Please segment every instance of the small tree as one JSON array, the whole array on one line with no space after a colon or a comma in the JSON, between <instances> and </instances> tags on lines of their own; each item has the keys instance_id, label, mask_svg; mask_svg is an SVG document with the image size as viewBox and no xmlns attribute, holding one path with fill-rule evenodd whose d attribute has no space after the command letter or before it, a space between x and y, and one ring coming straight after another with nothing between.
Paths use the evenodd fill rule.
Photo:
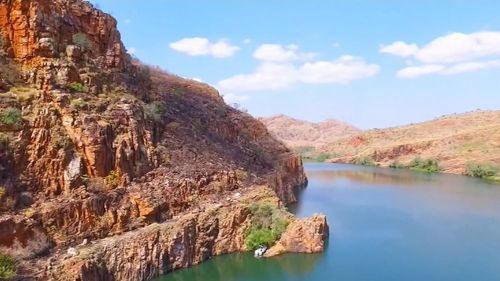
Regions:
<instances>
[{"instance_id":1,"label":"small tree","mask_svg":"<svg viewBox=\"0 0 500 281\"><path fill-rule=\"evenodd\" d=\"M73 43L78 46L84 51L90 50L92 46L92 44L85 33L77 33L72 36Z\"/></svg>"},{"instance_id":2,"label":"small tree","mask_svg":"<svg viewBox=\"0 0 500 281\"><path fill-rule=\"evenodd\" d=\"M20 109L12 107L7 108L1 112L0 117L0 123L1 123L8 126L17 126L21 124L22 120L22 114Z\"/></svg>"},{"instance_id":3,"label":"small tree","mask_svg":"<svg viewBox=\"0 0 500 281\"><path fill-rule=\"evenodd\" d=\"M500 167L497 165L493 163L480 163L470 162L466 164L466 170L465 174L469 176L474 177L488 179L493 177L497 175L500 171Z\"/></svg>"},{"instance_id":4,"label":"small tree","mask_svg":"<svg viewBox=\"0 0 500 281\"><path fill-rule=\"evenodd\" d=\"M16 276L16 263L15 259L10 256L6 255L7 254L0 253L0 279L8 279L12 278Z\"/></svg>"}]
</instances>

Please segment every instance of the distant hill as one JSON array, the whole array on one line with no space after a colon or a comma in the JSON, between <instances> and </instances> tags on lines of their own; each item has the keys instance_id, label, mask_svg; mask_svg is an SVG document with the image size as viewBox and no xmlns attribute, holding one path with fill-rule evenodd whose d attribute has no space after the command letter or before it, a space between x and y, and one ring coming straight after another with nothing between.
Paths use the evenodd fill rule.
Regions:
<instances>
[{"instance_id":1,"label":"distant hill","mask_svg":"<svg viewBox=\"0 0 500 281\"><path fill-rule=\"evenodd\" d=\"M270 132L270 133L290 147L304 147L308 146L313 147L319 147L340 139L348 137L360 132L358 128L343 122L331 119L316 123L300 120L284 115L279 115L271 117L258 119L264 123Z\"/></svg>"},{"instance_id":2,"label":"distant hill","mask_svg":"<svg viewBox=\"0 0 500 281\"><path fill-rule=\"evenodd\" d=\"M316 123L295 119L285 115L280 115L267 118L259 118L260 121L264 123L272 135L273 135L295 151L301 154L303 158L324 161L328 156L328 154L317 152L317 148L324 146L334 141L349 137L360 132L358 128L343 122L331 119Z\"/></svg>"},{"instance_id":3,"label":"distant hill","mask_svg":"<svg viewBox=\"0 0 500 281\"><path fill-rule=\"evenodd\" d=\"M445 173L464 174L466 163L471 162L500 164L500 111L478 111L468 113L444 116L431 121L399 127L366 131L340 140L333 140L328 144L321 147L318 151L328 155L328 161L346 163L352 163L367 159L381 166L388 166L395 162L405 166L418 156L425 159L436 159Z\"/></svg>"}]
</instances>

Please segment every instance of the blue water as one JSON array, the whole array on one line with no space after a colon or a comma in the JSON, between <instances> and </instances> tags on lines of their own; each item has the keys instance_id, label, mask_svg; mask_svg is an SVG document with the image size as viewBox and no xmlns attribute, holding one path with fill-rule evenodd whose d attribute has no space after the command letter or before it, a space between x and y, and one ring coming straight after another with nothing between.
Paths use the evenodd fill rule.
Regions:
<instances>
[{"instance_id":1,"label":"blue water","mask_svg":"<svg viewBox=\"0 0 500 281\"><path fill-rule=\"evenodd\" d=\"M330 240L326 251L321 254L290 254L270 259L256 260L249 254L235 254L214 258L198 266L174 272L158 280L165 281L172 280L201 281L222 280L226 281L273 280L322 280L376 281L405 280L500 281L500 186L461 176L443 175L434 175L409 171L347 165L307 163L305 167L309 180L309 185L299 196L300 203L289 208L302 218L319 212L327 215L330 226Z\"/></svg>"}]
</instances>

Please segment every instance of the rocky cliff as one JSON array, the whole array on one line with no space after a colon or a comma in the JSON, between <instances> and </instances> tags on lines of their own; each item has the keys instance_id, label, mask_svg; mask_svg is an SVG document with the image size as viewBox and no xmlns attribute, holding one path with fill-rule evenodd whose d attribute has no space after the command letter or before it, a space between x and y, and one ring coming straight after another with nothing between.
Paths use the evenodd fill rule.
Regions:
<instances>
[{"instance_id":1,"label":"rocky cliff","mask_svg":"<svg viewBox=\"0 0 500 281\"><path fill-rule=\"evenodd\" d=\"M250 116L227 106L216 90L206 84L184 79L134 61L126 54L113 18L82 0L1 0L0 5L0 90L0 251L18 259L18 275L38 280L147 280L172 270L201 262L211 256L245 249L242 240L248 221L248 203L257 200L266 200L281 205L296 201L294 190L306 184L301 160L267 132L264 125Z\"/></svg>"}]
</instances>

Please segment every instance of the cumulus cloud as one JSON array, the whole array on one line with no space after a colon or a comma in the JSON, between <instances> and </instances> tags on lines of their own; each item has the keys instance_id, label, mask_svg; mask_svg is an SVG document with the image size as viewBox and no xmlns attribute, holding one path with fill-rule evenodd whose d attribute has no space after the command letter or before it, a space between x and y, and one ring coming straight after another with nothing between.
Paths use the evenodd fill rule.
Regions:
<instances>
[{"instance_id":1,"label":"cumulus cloud","mask_svg":"<svg viewBox=\"0 0 500 281\"><path fill-rule=\"evenodd\" d=\"M473 72L487 69L500 68L500 60L490 60L492 61L474 62L469 62L457 64L450 67L446 69L441 74L450 75L462 73L469 72Z\"/></svg>"},{"instance_id":2,"label":"cumulus cloud","mask_svg":"<svg viewBox=\"0 0 500 281\"><path fill-rule=\"evenodd\" d=\"M233 93L229 93L223 96L224 100L227 104L238 103L243 102L249 99L249 97L245 95L237 95Z\"/></svg>"},{"instance_id":3,"label":"cumulus cloud","mask_svg":"<svg viewBox=\"0 0 500 281\"><path fill-rule=\"evenodd\" d=\"M321 61L307 62L300 65L296 65L289 63L265 62L260 65L254 73L236 75L219 82L218 85L223 91L238 92L287 89L298 83L311 84L345 84L360 79L369 77L378 73L380 69L379 65L372 64L368 64L361 58L349 56L344 56L332 61Z\"/></svg>"},{"instance_id":4,"label":"cumulus cloud","mask_svg":"<svg viewBox=\"0 0 500 281\"><path fill-rule=\"evenodd\" d=\"M256 49L253 55L255 59L268 62L279 62L281 63L294 61L299 60L309 60L313 59L317 55L314 53L302 53L298 52L299 47L295 44L291 44L287 46L283 46L279 44L263 44Z\"/></svg>"},{"instance_id":5,"label":"cumulus cloud","mask_svg":"<svg viewBox=\"0 0 500 281\"><path fill-rule=\"evenodd\" d=\"M434 39L433 41L423 47L416 53L415 57L419 60L425 63L453 63L466 61L494 55L500 55L500 32L477 32L468 34L460 33L454 33Z\"/></svg>"},{"instance_id":6,"label":"cumulus cloud","mask_svg":"<svg viewBox=\"0 0 500 281\"><path fill-rule=\"evenodd\" d=\"M239 50L239 47L229 44L226 40L222 39L216 42L211 42L206 38L195 37L193 38L185 38L170 44L170 48L176 51L192 56L212 56L218 58L225 58L233 56L235 52Z\"/></svg>"},{"instance_id":7,"label":"cumulus cloud","mask_svg":"<svg viewBox=\"0 0 500 281\"><path fill-rule=\"evenodd\" d=\"M450 75L495 68L499 68L499 60L493 59L500 57L500 32L485 31L465 34L457 32L438 37L421 47L419 47L415 44L409 44L402 41L398 41L386 46L380 47L380 52L394 55L402 57L410 57L423 64L420 66L408 67L398 71L397 76L401 78L413 78L431 73ZM485 61L479 61L482 59L488 59Z\"/></svg>"},{"instance_id":8,"label":"cumulus cloud","mask_svg":"<svg viewBox=\"0 0 500 281\"><path fill-rule=\"evenodd\" d=\"M400 78L415 78L421 76L439 72L446 68L442 65L422 65L424 66L407 67L398 71L396 75Z\"/></svg>"},{"instance_id":9,"label":"cumulus cloud","mask_svg":"<svg viewBox=\"0 0 500 281\"><path fill-rule=\"evenodd\" d=\"M218 83L219 87L227 91L242 92L249 91L272 90L284 89L290 87L297 79L297 70L292 64L281 64L268 62L260 65L254 73L248 74L240 74L223 80Z\"/></svg>"},{"instance_id":10,"label":"cumulus cloud","mask_svg":"<svg viewBox=\"0 0 500 281\"><path fill-rule=\"evenodd\" d=\"M350 56L343 56L334 61L318 61L304 64L300 69L300 79L303 83L316 84L345 84L355 80L373 76L379 72L380 68L378 65L372 64L367 64L363 59Z\"/></svg>"},{"instance_id":11,"label":"cumulus cloud","mask_svg":"<svg viewBox=\"0 0 500 281\"><path fill-rule=\"evenodd\" d=\"M384 45L380 47L379 51L382 53L391 54L397 56L404 57L408 57L414 55L418 52L419 48L416 44L408 44L404 42L400 41L398 41L388 45L384 46Z\"/></svg>"}]
</instances>

